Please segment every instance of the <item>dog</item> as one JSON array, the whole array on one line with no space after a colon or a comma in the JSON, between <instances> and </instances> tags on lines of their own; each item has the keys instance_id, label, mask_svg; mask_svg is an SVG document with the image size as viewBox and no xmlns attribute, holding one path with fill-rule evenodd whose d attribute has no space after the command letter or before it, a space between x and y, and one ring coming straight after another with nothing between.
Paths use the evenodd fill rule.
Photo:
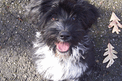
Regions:
<instances>
[{"instance_id":1,"label":"dog","mask_svg":"<svg viewBox=\"0 0 122 81\"><path fill-rule=\"evenodd\" d=\"M98 17L99 17L98 10L94 5L89 4L89 2L82 0L31 0L30 4L28 5L27 10L30 20L38 29L38 30L35 35L36 39L33 43L33 47L35 51L34 50L33 58L36 59L35 62L37 71L43 78L43 79L55 81L80 81L80 78L84 76L87 72L91 70L95 63L94 54L94 49L93 44L89 35L88 34L89 28L96 22Z\"/></svg>"}]
</instances>

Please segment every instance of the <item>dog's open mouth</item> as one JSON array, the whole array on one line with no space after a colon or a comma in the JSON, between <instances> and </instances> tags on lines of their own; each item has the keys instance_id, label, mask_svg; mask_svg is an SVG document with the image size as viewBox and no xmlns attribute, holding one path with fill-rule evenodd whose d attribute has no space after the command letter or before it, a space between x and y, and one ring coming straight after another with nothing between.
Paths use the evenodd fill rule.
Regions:
<instances>
[{"instance_id":1,"label":"dog's open mouth","mask_svg":"<svg viewBox=\"0 0 122 81\"><path fill-rule=\"evenodd\" d=\"M56 48L59 52L63 53L67 52L70 48L70 43L66 42L58 42L60 43L56 43Z\"/></svg>"}]
</instances>

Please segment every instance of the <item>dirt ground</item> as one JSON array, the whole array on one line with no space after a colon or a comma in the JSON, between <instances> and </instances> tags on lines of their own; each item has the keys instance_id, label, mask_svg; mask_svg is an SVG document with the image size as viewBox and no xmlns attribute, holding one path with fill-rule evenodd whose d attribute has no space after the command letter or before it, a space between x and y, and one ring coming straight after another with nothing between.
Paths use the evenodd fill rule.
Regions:
<instances>
[{"instance_id":1,"label":"dirt ground","mask_svg":"<svg viewBox=\"0 0 122 81\"><path fill-rule=\"evenodd\" d=\"M31 24L29 24L28 20L29 19L24 16L25 10L26 5L29 3L29 0L0 0L0 81L42 81L41 78L41 77L36 71L31 56L32 42L34 39L35 32L37 31L36 27L35 27ZM108 28L109 22L110 17L112 12L115 12L118 17L122 20L122 1L120 0L89 0L91 4L93 4L98 8L100 13L100 18L99 16L97 24L93 25L93 28L89 30L91 31L90 33L93 39L95 48L95 52L96 52L95 56L96 64L97 62L96 67L93 72L89 75L90 76L84 80L87 81L122 81L122 32L120 34L112 33L110 32L113 30ZM116 61L115 62L111 67L107 68L106 67L107 64L103 64L102 62L105 57L103 55L107 46L108 43L111 43L115 48L115 50L119 53L117 54L118 58L114 60ZM121 20L120 23L122 23ZM121 31L122 31L122 29L120 29Z\"/></svg>"}]
</instances>

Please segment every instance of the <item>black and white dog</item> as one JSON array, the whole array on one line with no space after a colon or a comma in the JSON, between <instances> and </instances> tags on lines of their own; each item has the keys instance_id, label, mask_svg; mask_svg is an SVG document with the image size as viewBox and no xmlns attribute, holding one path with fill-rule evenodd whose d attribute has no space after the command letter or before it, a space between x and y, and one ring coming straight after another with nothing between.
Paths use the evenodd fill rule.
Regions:
<instances>
[{"instance_id":1,"label":"black and white dog","mask_svg":"<svg viewBox=\"0 0 122 81\"><path fill-rule=\"evenodd\" d=\"M97 19L99 15L97 9L86 1L80 0L32 0L30 4L28 6L28 13L30 17L30 19L38 28L38 32L36 32L36 40L37 41L33 42L35 51L34 54L34 58L36 58L35 62L37 71L42 75L44 79L58 81L66 80L67 81L80 81L79 78L81 77L94 66L94 52L93 45L88 34L88 30Z\"/></svg>"}]
</instances>

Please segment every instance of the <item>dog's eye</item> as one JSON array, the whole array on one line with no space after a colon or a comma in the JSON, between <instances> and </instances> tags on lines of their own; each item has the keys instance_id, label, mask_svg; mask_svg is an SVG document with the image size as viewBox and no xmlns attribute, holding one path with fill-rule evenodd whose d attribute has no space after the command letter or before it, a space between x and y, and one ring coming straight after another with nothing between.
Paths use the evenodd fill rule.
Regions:
<instances>
[{"instance_id":1,"label":"dog's eye","mask_svg":"<svg viewBox=\"0 0 122 81\"><path fill-rule=\"evenodd\" d=\"M72 17L73 22L75 20L77 19L74 17Z\"/></svg>"},{"instance_id":2,"label":"dog's eye","mask_svg":"<svg viewBox=\"0 0 122 81\"><path fill-rule=\"evenodd\" d=\"M58 18L51 18L51 21L58 21Z\"/></svg>"}]
</instances>

